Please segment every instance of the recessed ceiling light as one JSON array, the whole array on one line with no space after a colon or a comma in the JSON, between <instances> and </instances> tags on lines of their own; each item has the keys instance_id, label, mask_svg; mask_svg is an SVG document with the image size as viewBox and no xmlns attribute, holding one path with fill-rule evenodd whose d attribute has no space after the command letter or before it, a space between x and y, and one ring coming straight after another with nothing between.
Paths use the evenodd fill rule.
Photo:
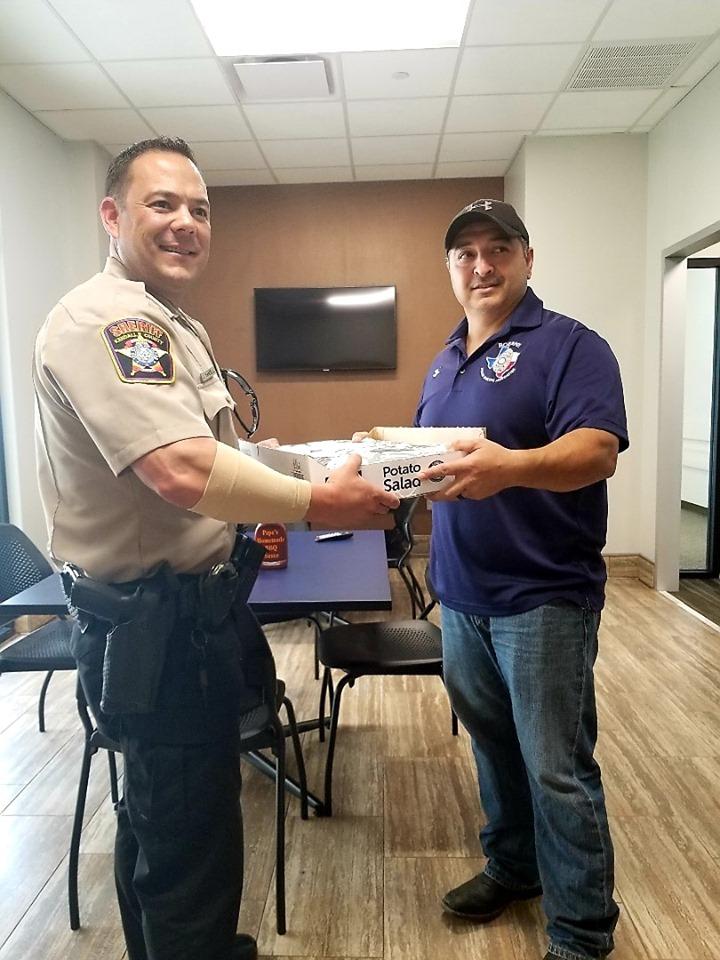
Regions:
<instances>
[{"instance_id":1,"label":"recessed ceiling light","mask_svg":"<svg viewBox=\"0 0 720 960\"><path fill-rule=\"evenodd\" d=\"M469 0L392 0L368 0L352 5L332 0L276 0L261 7L244 3L229 4L226 0L190 0L217 56L270 56L274 55L434 48L459 46L466 23Z\"/></svg>"}]
</instances>

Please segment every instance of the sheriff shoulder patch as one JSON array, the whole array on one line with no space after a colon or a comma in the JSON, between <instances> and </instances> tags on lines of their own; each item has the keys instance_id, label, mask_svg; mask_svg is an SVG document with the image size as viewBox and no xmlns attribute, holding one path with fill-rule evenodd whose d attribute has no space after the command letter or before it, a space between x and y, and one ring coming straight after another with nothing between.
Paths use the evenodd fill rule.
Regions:
<instances>
[{"instance_id":1,"label":"sheriff shoulder patch","mask_svg":"<svg viewBox=\"0 0 720 960\"><path fill-rule=\"evenodd\" d=\"M140 318L129 317L109 324L103 329L102 336L110 354L119 378L125 383L173 383L175 378L174 362L171 351L169 336L163 328L153 322Z\"/></svg>"}]
</instances>

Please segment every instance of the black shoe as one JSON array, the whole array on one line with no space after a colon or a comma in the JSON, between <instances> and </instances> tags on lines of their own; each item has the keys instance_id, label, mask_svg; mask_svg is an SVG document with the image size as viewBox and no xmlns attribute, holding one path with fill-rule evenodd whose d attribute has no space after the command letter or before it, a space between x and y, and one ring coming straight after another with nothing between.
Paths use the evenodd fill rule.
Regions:
<instances>
[{"instance_id":1,"label":"black shoe","mask_svg":"<svg viewBox=\"0 0 720 960\"><path fill-rule=\"evenodd\" d=\"M457 916L480 922L487 922L496 918L514 901L532 899L543 893L540 886L524 890L514 890L504 887L485 874L481 873L447 893L442 900L442 905L445 910Z\"/></svg>"},{"instance_id":2,"label":"black shoe","mask_svg":"<svg viewBox=\"0 0 720 960\"><path fill-rule=\"evenodd\" d=\"M237 934L235 940L231 956L231 960L256 960L258 954L256 940L251 936L247 934Z\"/></svg>"}]
</instances>

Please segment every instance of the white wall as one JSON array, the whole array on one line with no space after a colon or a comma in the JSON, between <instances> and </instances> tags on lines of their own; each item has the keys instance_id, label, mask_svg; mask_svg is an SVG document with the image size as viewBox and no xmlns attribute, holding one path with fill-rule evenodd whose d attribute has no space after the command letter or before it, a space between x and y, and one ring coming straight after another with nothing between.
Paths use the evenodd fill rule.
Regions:
<instances>
[{"instance_id":1,"label":"white wall","mask_svg":"<svg viewBox=\"0 0 720 960\"><path fill-rule=\"evenodd\" d=\"M102 242L96 226L97 200L102 190L98 180L106 154L91 144L65 144L4 94L0 93L0 332L0 400L2 407L10 516L40 547L45 548L46 532L38 497L34 448L34 419L31 362L35 334L51 307L64 292L96 271L104 259L106 243Z\"/></svg>"},{"instance_id":2,"label":"white wall","mask_svg":"<svg viewBox=\"0 0 720 960\"><path fill-rule=\"evenodd\" d=\"M679 547L679 506L681 482L682 420L685 319L685 265L666 261L667 255L690 254L720 240L720 67L712 71L649 135L648 160L648 193L645 354L645 373L642 474L638 500L641 528L641 551L656 561L658 587L672 590L677 583Z\"/></svg>"},{"instance_id":3,"label":"white wall","mask_svg":"<svg viewBox=\"0 0 720 960\"><path fill-rule=\"evenodd\" d=\"M643 390L642 337L644 312L646 135L605 135L577 137L538 137L527 141L521 155L513 162L506 185L506 197L522 211L536 255L532 287L549 308L577 318L605 338L617 356L623 377L631 446L621 457L616 475L609 483L609 511L607 553L638 553L637 495L642 443L640 432Z\"/></svg>"}]
</instances>

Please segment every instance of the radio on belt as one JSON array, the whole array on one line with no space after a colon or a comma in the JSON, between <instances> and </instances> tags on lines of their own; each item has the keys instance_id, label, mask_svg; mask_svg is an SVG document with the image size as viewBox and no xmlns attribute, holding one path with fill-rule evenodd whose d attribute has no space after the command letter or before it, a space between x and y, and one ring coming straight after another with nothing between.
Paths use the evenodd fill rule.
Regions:
<instances>
[{"instance_id":1,"label":"radio on belt","mask_svg":"<svg viewBox=\"0 0 720 960\"><path fill-rule=\"evenodd\" d=\"M281 473L314 482L323 482L331 471L339 466L353 453L362 457L361 474L369 481L402 498L440 491L451 483L451 478L421 481L418 476L422 470L462 456L448 447L455 439L475 439L484 437L487 431L481 427L431 428L375 427L367 438L358 442L347 440L329 440L269 447L242 442L239 449Z\"/></svg>"}]
</instances>

